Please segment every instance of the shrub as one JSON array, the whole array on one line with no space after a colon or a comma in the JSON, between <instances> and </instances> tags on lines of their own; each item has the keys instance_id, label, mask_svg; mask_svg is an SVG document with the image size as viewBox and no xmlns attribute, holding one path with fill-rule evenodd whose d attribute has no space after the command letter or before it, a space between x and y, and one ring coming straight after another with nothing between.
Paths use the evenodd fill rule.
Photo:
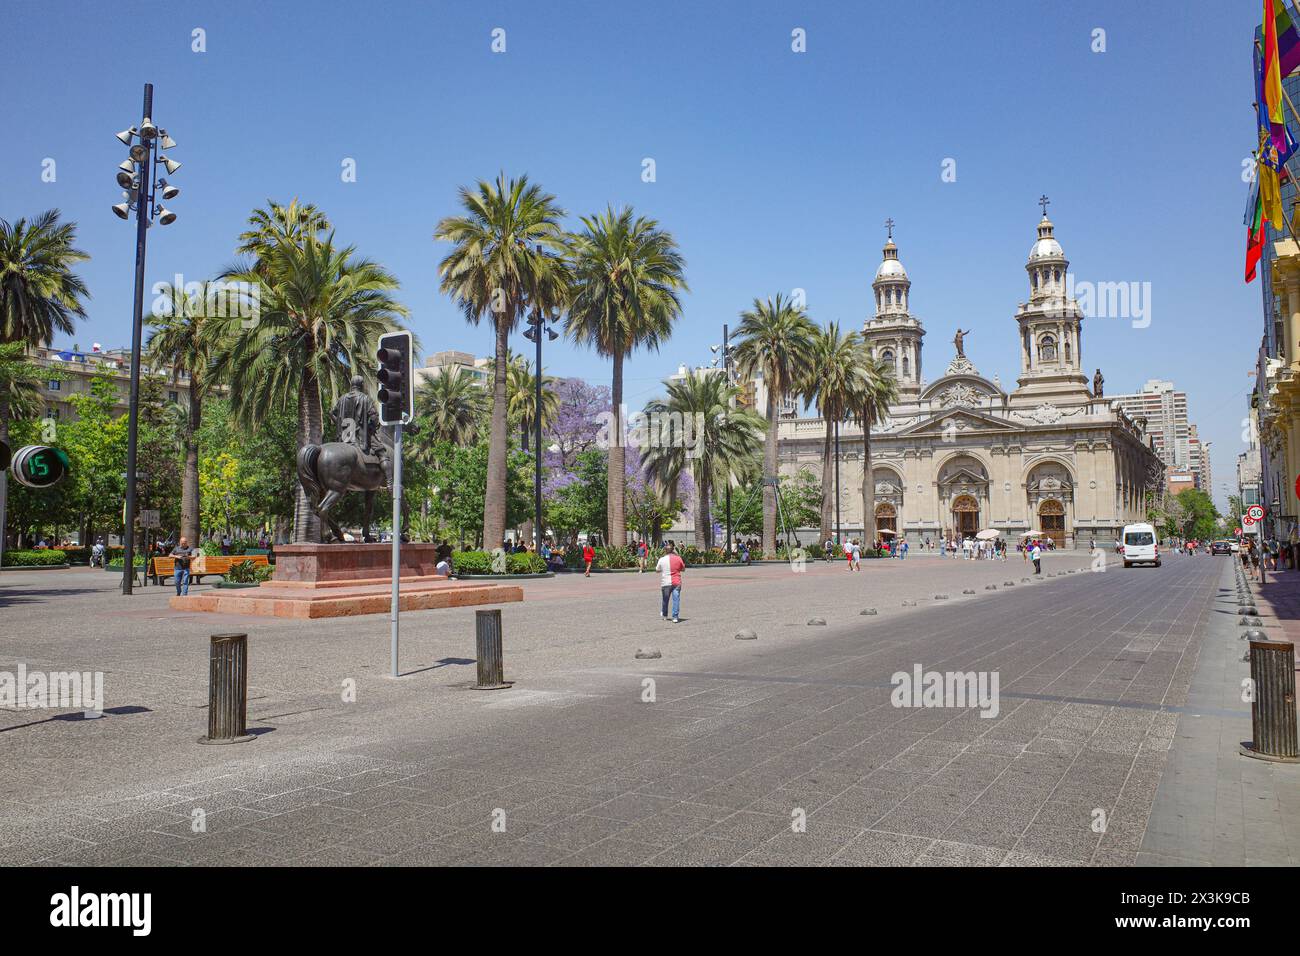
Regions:
<instances>
[{"instance_id":1,"label":"shrub","mask_svg":"<svg viewBox=\"0 0 1300 956\"><path fill-rule=\"evenodd\" d=\"M635 566L635 558L630 548L625 546L602 546L595 549L595 561L593 567L609 569L613 570L630 568Z\"/></svg>"},{"instance_id":2,"label":"shrub","mask_svg":"<svg viewBox=\"0 0 1300 956\"><path fill-rule=\"evenodd\" d=\"M458 575L468 574L485 575L496 573L493 568L493 553L481 550L471 551L453 552L451 560L453 572ZM546 570L545 562L540 556L532 552L506 555L506 573L511 574L539 573Z\"/></svg>"},{"instance_id":3,"label":"shrub","mask_svg":"<svg viewBox=\"0 0 1300 956\"><path fill-rule=\"evenodd\" d=\"M56 549L40 549L38 550L23 550L19 551L9 550L4 551L4 567L44 567L61 565L67 563L67 558L64 551Z\"/></svg>"},{"instance_id":4,"label":"shrub","mask_svg":"<svg viewBox=\"0 0 1300 956\"><path fill-rule=\"evenodd\" d=\"M232 564L228 574L224 575L224 580L233 583L259 583L269 580L273 572L273 568L268 565L260 565L250 561L245 561Z\"/></svg>"},{"instance_id":5,"label":"shrub","mask_svg":"<svg viewBox=\"0 0 1300 956\"><path fill-rule=\"evenodd\" d=\"M527 552L509 555L507 562L507 571L512 574L539 573L547 570L545 562L540 555L533 552Z\"/></svg>"}]
</instances>

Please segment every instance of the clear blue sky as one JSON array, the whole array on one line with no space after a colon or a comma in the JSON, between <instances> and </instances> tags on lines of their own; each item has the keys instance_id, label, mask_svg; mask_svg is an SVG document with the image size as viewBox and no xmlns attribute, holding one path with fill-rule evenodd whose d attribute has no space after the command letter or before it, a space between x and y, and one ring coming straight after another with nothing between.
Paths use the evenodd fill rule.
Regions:
<instances>
[{"instance_id":1,"label":"clear blue sky","mask_svg":"<svg viewBox=\"0 0 1300 956\"><path fill-rule=\"evenodd\" d=\"M143 82L155 83L155 120L178 140L178 222L151 232L146 282L206 278L231 260L235 237L255 205L299 196L323 207L341 238L394 271L426 353L450 347L486 354L491 332L468 326L437 287L434 224L455 209L456 186L504 171L530 174L575 216L626 202L673 230L686 256L691 290L678 331L659 355L638 356L628 369L627 402L639 406L680 363L703 364L724 323L756 297L803 287L813 318L857 326L866 318L887 215L913 282L912 307L928 329L925 368L932 381L949 361L954 328L973 328L966 350L983 373L1011 385L1019 369L1014 309L1028 294L1023 264L1034 237L1041 192L1077 279L1152 283L1150 327L1110 318L1084 323L1083 363L1104 369L1107 392L1131 391L1152 377L1170 378L1189 393L1191 419L1212 446L1216 500L1233 474L1262 323L1258 284L1242 284L1244 187L1239 174L1253 142L1250 40L1260 3L1006 0L998 3L548 2L84 2L7 0L0 79L6 134L0 157L0 216L10 220L55 206L79 223L79 245L94 257L82 270L93 297L77 343L129 344L134 229L112 216L115 167L125 153L112 134L138 121ZM547 354L547 372L608 382L608 363L560 341ZM807 53L790 51L794 28L806 29ZM343 159L356 159L357 183L341 182ZM506 53L491 52L491 30L506 30ZM641 182L644 157L657 161L657 182ZM1106 53L1091 52L1092 30L1106 30ZM57 182L40 181L45 158L57 161ZM944 158L957 160L956 182L939 178ZM193 29L205 29L207 52L191 52Z\"/></svg>"}]
</instances>

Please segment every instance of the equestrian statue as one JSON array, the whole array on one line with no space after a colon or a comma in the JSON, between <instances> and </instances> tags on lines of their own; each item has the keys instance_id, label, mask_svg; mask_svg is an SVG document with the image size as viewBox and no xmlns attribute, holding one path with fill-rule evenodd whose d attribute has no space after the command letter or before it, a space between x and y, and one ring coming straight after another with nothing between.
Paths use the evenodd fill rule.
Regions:
<instances>
[{"instance_id":1,"label":"equestrian statue","mask_svg":"<svg viewBox=\"0 0 1300 956\"><path fill-rule=\"evenodd\" d=\"M365 391L362 376L353 376L349 391L338 399L329 413L338 437L338 441L322 444L309 444L300 449L298 455L298 477L315 513L326 523L337 541L344 541L344 533L328 512L349 492L360 491L365 493L365 504L362 541L372 542L371 529L376 491L381 488L391 489L393 478L393 436L391 428L380 424L375 401ZM408 524L408 509L403 501L401 535L405 540Z\"/></svg>"}]
</instances>

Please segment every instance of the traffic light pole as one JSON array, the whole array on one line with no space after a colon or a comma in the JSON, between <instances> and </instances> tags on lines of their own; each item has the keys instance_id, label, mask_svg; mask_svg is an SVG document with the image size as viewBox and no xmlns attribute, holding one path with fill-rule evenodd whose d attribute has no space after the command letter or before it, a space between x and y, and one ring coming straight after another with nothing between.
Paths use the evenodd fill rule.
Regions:
<instances>
[{"instance_id":1,"label":"traffic light pole","mask_svg":"<svg viewBox=\"0 0 1300 956\"><path fill-rule=\"evenodd\" d=\"M395 678L399 676L399 597L402 491L402 424L394 424L393 528L392 541L392 593L391 616L391 676Z\"/></svg>"}]
</instances>

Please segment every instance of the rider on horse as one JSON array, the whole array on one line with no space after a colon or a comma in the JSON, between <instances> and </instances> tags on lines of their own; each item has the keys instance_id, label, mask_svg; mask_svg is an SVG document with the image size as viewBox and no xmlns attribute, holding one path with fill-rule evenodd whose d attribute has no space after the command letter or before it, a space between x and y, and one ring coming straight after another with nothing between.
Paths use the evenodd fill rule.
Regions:
<instances>
[{"instance_id":1,"label":"rider on horse","mask_svg":"<svg viewBox=\"0 0 1300 956\"><path fill-rule=\"evenodd\" d=\"M372 398L363 391L364 381L360 375L352 377L350 391L341 396L330 411L330 417L336 427L339 441L353 446L364 455L377 459L384 473L388 487L392 488L393 476L393 454L391 430L380 425L376 404Z\"/></svg>"}]
</instances>

